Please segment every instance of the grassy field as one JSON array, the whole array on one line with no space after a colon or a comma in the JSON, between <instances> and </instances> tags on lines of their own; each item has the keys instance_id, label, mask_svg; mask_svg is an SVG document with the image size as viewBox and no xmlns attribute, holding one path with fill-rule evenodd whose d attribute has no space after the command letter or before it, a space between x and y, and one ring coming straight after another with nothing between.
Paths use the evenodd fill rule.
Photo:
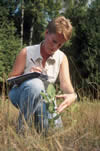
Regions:
<instances>
[{"instance_id":1,"label":"grassy field","mask_svg":"<svg viewBox=\"0 0 100 151\"><path fill-rule=\"evenodd\" d=\"M96 101L96 100L93 102L84 97L85 98L81 99L85 101L76 102L64 112L62 116L63 124L63 128L59 129L50 129L47 137L44 137L36 132L34 128L34 126L32 129L28 129L27 125L26 124L26 129L24 134L17 134L16 131L18 114L18 110L12 106L12 105L8 99L2 98L0 100L0 151L100 151L100 101Z\"/></svg>"}]
</instances>

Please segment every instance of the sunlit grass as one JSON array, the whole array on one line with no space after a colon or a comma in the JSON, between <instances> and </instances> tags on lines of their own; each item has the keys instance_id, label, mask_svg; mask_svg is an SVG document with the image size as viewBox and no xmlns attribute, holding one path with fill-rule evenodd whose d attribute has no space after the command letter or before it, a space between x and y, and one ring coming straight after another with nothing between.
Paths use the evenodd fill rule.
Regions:
<instances>
[{"instance_id":1,"label":"sunlit grass","mask_svg":"<svg viewBox=\"0 0 100 151\"><path fill-rule=\"evenodd\" d=\"M63 128L59 129L50 129L47 136L43 137L40 133L39 135L34 128L30 129L26 126L26 129L24 134L18 134L16 133L16 129L18 122L17 123L18 114L18 110L11 104L9 100L5 99L7 100L1 98L0 101L0 151L100 151L100 105L99 100L94 102L89 102L91 101L84 97L82 100L85 100L83 101L77 102L77 101L62 114L63 126Z\"/></svg>"}]
</instances>

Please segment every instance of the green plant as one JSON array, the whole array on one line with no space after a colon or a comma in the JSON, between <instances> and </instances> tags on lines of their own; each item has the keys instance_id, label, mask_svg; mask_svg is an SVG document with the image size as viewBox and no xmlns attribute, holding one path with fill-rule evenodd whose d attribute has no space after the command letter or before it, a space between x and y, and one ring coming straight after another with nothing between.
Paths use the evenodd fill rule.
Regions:
<instances>
[{"instance_id":1,"label":"green plant","mask_svg":"<svg viewBox=\"0 0 100 151\"><path fill-rule=\"evenodd\" d=\"M42 92L41 91L41 95L45 101L47 105L47 109L49 113L49 121L50 125L52 125L53 126L55 122L55 120L57 120L59 118L60 114L59 115L57 111L56 96L56 90L53 85L54 84L49 84L47 90L47 92L46 93Z\"/></svg>"}]
</instances>

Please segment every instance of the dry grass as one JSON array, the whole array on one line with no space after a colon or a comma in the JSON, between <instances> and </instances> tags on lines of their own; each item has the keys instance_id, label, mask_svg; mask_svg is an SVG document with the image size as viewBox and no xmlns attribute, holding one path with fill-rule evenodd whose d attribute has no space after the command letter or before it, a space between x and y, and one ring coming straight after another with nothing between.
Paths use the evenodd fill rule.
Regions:
<instances>
[{"instance_id":1,"label":"dry grass","mask_svg":"<svg viewBox=\"0 0 100 151\"><path fill-rule=\"evenodd\" d=\"M52 129L48 132L48 136L44 137L36 132L34 128L34 127L31 129L27 129L27 126L26 130L24 134L17 134L16 131L18 113L17 109L13 107L10 101L2 99L0 101L0 151L100 151L100 104L98 100L93 103L88 100L88 102L84 97L84 102L77 102L64 112L62 116L63 122L64 125L62 129Z\"/></svg>"}]
</instances>

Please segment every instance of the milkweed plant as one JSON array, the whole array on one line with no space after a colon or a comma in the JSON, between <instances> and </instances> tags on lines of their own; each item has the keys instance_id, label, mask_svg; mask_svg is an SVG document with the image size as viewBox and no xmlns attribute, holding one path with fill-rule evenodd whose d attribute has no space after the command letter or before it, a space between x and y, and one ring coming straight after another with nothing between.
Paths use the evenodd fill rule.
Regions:
<instances>
[{"instance_id":1,"label":"milkweed plant","mask_svg":"<svg viewBox=\"0 0 100 151\"><path fill-rule=\"evenodd\" d=\"M57 111L56 96L56 90L54 86L52 85L54 84L49 84L47 90L45 94L45 92L41 92L42 99L45 100L47 107L48 112L48 116L49 124L52 126L54 126L55 120L57 120L60 116L60 115Z\"/></svg>"}]
</instances>

